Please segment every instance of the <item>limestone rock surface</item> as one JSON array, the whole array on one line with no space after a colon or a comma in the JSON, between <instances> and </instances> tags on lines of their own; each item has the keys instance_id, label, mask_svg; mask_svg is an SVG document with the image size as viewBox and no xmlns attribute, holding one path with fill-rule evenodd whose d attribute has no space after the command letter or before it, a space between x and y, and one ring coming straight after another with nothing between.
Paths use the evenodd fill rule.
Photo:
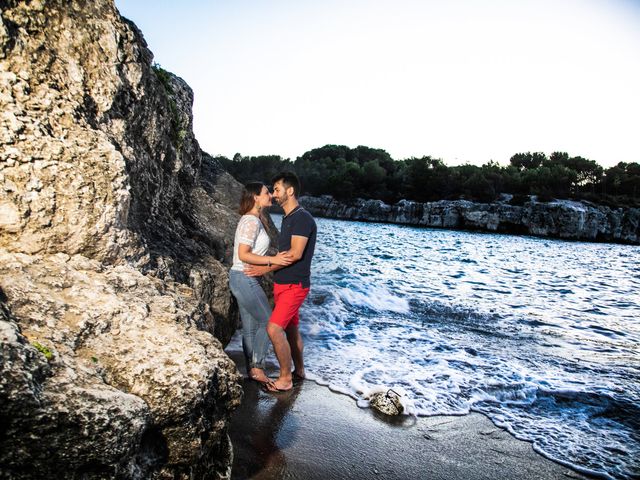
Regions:
<instances>
[{"instance_id":1,"label":"limestone rock surface","mask_svg":"<svg viewBox=\"0 0 640 480\"><path fill-rule=\"evenodd\" d=\"M79 255L26 255L0 251L0 280L5 298L12 299L10 316L20 320L20 331L10 318L2 319L7 338L12 338L3 347L22 354L21 365L2 362L3 376L23 371L34 380L21 383L33 402L33 408L23 409L17 399L7 402L14 414L4 419L11 448L2 448L1 461L16 472L26 460L41 472L58 466L61 477L68 468L89 469L84 463L98 451L100 458L93 458L90 473L108 475L140 473L142 477L151 473L144 467L162 459L187 471L202 461L215 462L218 447L227 448L226 430L216 423L222 421L226 412L238 405L240 394L235 367L216 338L197 327L202 313L193 291L186 285L164 281L144 275L128 265L108 266ZM23 428L33 429L32 421L39 429L30 433L44 435L38 448L31 447L32 437L23 435ZM2 394L12 395L15 382L3 380ZM49 362L33 345L43 346L52 353ZM15 450L29 452L22 458L16 457Z\"/></svg>"},{"instance_id":2,"label":"limestone rock surface","mask_svg":"<svg viewBox=\"0 0 640 480\"><path fill-rule=\"evenodd\" d=\"M153 64L153 57L136 25L120 16L112 0L81 1L43 0L4 0L0 11L0 326L2 346L0 361L0 478L42 478L43 471L58 478L228 478L232 451L227 434L227 418L242 396L237 369L222 350L237 326L237 310L227 284L241 186L210 156L202 152L192 132L192 91L183 80Z\"/></svg>"}]
</instances>

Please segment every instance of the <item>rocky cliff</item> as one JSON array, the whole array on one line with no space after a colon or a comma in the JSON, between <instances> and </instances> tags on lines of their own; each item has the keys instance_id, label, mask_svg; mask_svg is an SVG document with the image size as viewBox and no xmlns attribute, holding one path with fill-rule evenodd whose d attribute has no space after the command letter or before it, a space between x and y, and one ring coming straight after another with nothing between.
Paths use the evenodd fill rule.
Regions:
<instances>
[{"instance_id":1,"label":"rocky cliff","mask_svg":"<svg viewBox=\"0 0 640 480\"><path fill-rule=\"evenodd\" d=\"M391 223L430 227L531 235L574 240L613 242L640 244L640 209L614 209L581 202L569 201L539 202L532 199L520 206L510 204L506 201L487 204L475 203L463 200L422 203L403 200L394 205L388 205L378 200L365 200L359 199L349 202L339 202L328 196L316 197L302 197L299 202L314 215L330 218Z\"/></svg>"},{"instance_id":2,"label":"rocky cliff","mask_svg":"<svg viewBox=\"0 0 640 480\"><path fill-rule=\"evenodd\" d=\"M240 186L210 157L202 152L192 133L192 92L184 81L152 64L152 55L135 25L119 15L112 1L4 0L0 6L0 375L0 478L223 478L229 476L231 453L226 420L242 396L237 369L222 350L236 328L237 317L227 285L227 266L230 259Z\"/></svg>"}]
</instances>

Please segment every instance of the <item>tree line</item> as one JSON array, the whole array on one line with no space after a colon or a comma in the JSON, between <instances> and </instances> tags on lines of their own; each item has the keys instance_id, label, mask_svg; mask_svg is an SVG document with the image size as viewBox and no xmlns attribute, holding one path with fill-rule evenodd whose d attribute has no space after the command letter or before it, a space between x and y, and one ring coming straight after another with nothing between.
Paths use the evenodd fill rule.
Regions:
<instances>
[{"instance_id":1,"label":"tree line","mask_svg":"<svg viewBox=\"0 0 640 480\"><path fill-rule=\"evenodd\" d=\"M541 202L553 199L580 199L611 206L640 206L640 163L621 163L606 169L592 160L562 152L555 152L548 156L540 152L517 153L510 158L509 165L503 166L491 161L481 166L472 165L446 166L442 160L426 156L395 161L385 150L361 146L355 148L339 145L327 145L307 152L293 161L275 155L253 156L247 157L237 154L231 159L221 156L216 157L227 171L242 183L254 180L268 181L278 172L284 170L294 171L299 176L305 194L314 195L328 194L340 200L356 198L379 199L391 204L403 199L425 202L446 199L466 199L479 202L490 202L499 198L501 194L513 194L512 203L522 203L531 195L536 195Z\"/></svg>"}]
</instances>

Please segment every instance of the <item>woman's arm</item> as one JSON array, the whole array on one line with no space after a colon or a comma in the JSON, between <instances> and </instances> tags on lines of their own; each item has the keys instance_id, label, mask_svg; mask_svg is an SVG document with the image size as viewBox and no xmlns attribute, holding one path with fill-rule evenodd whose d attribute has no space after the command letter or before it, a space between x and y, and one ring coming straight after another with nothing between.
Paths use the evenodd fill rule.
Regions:
<instances>
[{"instance_id":1,"label":"woman's arm","mask_svg":"<svg viewBox=\"0 0 640 480\"><path fill-rule=\"evenodd\" d=\"M238 257L242 262L253 265L269 266L273 265L286 266L292 263L293 260L288 252L281 252L274 256L268 256L258 255L251 252L251 246L246 244L240 243L238 247Z\"/></svg>"},{"instance_id":2,"label":"woman's arm","mask_svg":"<svg viewBox=\"0 0 640 480\"><path fill-rule=\"evenodd\" d=\"M271 266L253 265L245 265L244 272L246 276L252 277L256 277L261 276L269 272L272 272L284 268L284 266L272 264Z\"/></svg>"}]
</instances>

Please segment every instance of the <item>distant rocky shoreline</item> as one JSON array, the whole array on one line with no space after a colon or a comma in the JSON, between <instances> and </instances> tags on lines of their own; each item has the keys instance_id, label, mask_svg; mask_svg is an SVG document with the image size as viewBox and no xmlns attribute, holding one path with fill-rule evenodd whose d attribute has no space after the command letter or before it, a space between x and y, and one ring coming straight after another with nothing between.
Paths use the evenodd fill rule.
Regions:
<instances>
[{"instance_id":1,"label":"distant rocky shoreline","mask_svg":"<svg viewBox=\"0 0 640 480\"><path fill-rule=\"evenodd\" d=\"M301 196L300 203L314 216L337 219L400 224L426 227L526 235L582 241L640 244L640 208L620 208L614 209L585 202L566 200L557 200L549 202L541 202L532 197L522 205L509 204L510 196L505 196L499 201L491 203L476 203L465 200L446 200L424 203L402 200L391 206L379 200L356 199L351 201L340 201L327 195L319 197Z\"/></svg>"}]
</instances>

